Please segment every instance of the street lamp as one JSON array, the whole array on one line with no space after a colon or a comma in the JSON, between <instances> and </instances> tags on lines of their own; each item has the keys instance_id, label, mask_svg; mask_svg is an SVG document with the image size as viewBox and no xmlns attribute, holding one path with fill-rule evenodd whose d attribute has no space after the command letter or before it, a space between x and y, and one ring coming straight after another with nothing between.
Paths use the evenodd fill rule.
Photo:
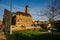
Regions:
<instances>
[{"instance_id":1,"label":"street lamp","mask_svg":"<svg viewBox=\"0 0 60 40\"><path fill-rule=\"evenodd\" d=\"M10 36L12 33L12 28L11 23L12 17L11 13L12 15L12 0L10 0Z\"/></svg>"}]
</instances>

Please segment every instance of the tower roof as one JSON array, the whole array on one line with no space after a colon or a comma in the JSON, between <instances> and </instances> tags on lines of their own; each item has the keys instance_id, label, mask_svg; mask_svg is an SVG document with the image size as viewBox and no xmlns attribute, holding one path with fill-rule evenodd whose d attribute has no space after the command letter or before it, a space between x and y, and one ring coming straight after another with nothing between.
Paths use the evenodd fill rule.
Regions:
<instances>
[{"instance_id":1,"label":"tower roof","mask_svg":"<svg viewBox=\"0 0 60 40\"><path fill-rule=\"evenodd\" d=\"M27 4L26 7L29 7Z\"/></svg>"}]
</instances>

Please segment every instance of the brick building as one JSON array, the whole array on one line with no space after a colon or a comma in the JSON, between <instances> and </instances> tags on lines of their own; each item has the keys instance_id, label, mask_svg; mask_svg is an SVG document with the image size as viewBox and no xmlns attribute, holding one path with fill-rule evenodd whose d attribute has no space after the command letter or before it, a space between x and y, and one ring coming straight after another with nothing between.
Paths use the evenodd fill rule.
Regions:
<instances>
[{"instance_id":1,"label":"brick building","mask_svg":"<svg viewBox=\"0 0 60 40\"><path fill-rule=\"evenodd\" d=\"M15 13L12 12L11 16L12 14L12 17L11 24L17 26L31 26L33 23L32 17L29 12L29 9L28 4L25 9L25 12L22 12L18 11ZM6 8L4 11L3 24L5 25L9 25L10 23L10 10L9 12Z\"/></svg>"}]
</instances>

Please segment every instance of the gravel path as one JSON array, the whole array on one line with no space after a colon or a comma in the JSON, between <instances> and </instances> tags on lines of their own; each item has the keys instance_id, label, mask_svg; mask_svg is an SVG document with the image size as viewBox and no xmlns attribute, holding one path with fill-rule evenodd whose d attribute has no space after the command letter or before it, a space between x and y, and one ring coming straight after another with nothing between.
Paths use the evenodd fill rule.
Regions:
<instances>
[{"instance_id":1,"label":"gravel path","mask_svg":"<svg viewBox=\"0 0 60 40\"><path fill-rule=\"evenodd\" d=\"M6 40L6 38L3 31L0 31L0 40Z\"/></svg>"}]
</instances>

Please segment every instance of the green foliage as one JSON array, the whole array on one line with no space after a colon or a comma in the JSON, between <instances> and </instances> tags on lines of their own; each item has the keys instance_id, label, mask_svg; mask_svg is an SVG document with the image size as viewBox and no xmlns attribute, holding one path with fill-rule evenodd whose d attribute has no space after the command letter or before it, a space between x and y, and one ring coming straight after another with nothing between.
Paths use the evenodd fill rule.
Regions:
<instances>
[{"instance_id":1,"label":"green foliage","mask_svg":"<svg viewBox=\"0 0 60 40\"><path fill-rule=\"evenodd\" d=\"M53 28L57 29L58 30L53 30L53 32L60 32L60 21L55 21L53 22L54 26Z\"/></svg>"},{"instance_id":2,"label":"green foliage","mask_svg":"<svg viewBox=\"0 0 60 40\"><path fill-rule=\"evenodd\" d=\"M46 37L44 37L44 33L37 31L21 31L19 32L13 32L13 34L11 35L8 33L6 33L6 36L7 40L38 40L42 39L42 40L46 39L46 40L51 38L45 38L51 36L49 35L46 36L45 34Z\"/></svg>"},{"instance_id":3,"label":"green foliage","mask_svg":"<svg viewBox=\"0 0 60 40\"><path fill-rule=\"evenodd\" d=\"M47 24L40 24L40 25L43 29L47 29Z\"/></svg>"},{"instance_id":4,"label":"green foliage","mask_svg":"<svg viewBox=\"0 0 60 40\"><path fill-rule=\"evenodd\" d=\"M51 34L43 33L39 31L21 31L19 32L13 32L13 34L11 35L8 33L6 33L6 36L7 40L51 40L52 36Z\"/></svg>"}]
</instances>

